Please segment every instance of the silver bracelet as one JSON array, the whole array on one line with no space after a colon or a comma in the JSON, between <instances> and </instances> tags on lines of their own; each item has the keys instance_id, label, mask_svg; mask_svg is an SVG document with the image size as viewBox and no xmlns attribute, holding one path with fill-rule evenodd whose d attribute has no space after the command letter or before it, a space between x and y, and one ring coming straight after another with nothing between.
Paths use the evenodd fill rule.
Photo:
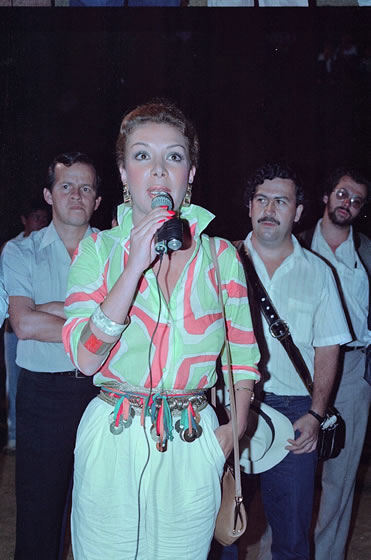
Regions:
<instances>
[{"instance_id":1,"label":"silver bracelet","mask_svg":"<svg viewBox=\"0 0 371 560\"><path fill-rule=\"evenodd\" d=\"M91 316L91 319L95 326L99 329L104 333L110 336L117 336L122 334L122 333L129 324L130 320L128 315L126 318L124 324L117 323L109 318L105 314L102 310L100 304Z\"/></svg>"}]
</instances>

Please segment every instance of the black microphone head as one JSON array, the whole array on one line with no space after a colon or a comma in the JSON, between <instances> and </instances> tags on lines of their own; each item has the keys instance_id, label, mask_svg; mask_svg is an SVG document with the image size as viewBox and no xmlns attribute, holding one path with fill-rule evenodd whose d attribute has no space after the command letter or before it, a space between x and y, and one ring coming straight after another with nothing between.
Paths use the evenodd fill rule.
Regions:
<instances>
[{"instance_id":1,"label":"black microphone head","mask_svg":"<svg viewBox=\"0 0 371 560\"><path fill-rule=\"evenodd\" d=\"M172 210L174 205L172 197L166 192L161 192L153 198L151 203L151 207L152 209L156 208L160 206L166 206L169 208L168 209Z\"/></svg>"}]
</instances>

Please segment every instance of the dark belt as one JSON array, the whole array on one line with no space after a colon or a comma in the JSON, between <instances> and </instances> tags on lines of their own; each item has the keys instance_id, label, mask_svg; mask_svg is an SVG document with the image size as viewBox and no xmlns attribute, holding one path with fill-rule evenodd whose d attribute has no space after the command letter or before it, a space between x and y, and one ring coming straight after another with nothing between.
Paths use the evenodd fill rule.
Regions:
<instances>
[{"instance_id":1,"label":"dark belt","mask_svg":"<svg viewBox=\"0 0 371 560\"><path fill-rule=\"evenodd\" d=\"M343 352L349 352L357 350L363 350L366 348L363 346L343 346L342 349Z\"/></svg>"},{"instance_id":2,"label":"dark belt","mask_svg":"<svg viewBox=\"0 0 371 560\"><path fill-rule=\"evenodd\" d=\"M90 377L83 374L79 369L75 368L75 369L69 371L55 372L40 372L44 374L63 376L66 376L73 377L77 379L86 379Z\"/></svg>"}]
</instances>

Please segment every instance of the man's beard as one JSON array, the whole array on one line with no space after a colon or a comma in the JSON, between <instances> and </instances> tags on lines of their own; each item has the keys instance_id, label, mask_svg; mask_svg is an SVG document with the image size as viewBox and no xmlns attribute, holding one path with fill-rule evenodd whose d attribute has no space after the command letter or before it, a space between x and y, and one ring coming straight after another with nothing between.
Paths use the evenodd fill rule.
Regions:
<instances>
[{"instance_id":1,"label":"man's beard","mask_svg":"<svg viewBox=\"0 0 371 560\"><path fill-rule=\"evenodd\" d=\"M328 214L329 218L332 222L334 224L341 227L349 227L353 222L355 218L355 217L352 216L350 212L345 209L341 207L338 207L331 211L328 211ZM340 208L343 210L348 212L348 216L340 216L335 212Z\"/></svg>"}]
</instances>

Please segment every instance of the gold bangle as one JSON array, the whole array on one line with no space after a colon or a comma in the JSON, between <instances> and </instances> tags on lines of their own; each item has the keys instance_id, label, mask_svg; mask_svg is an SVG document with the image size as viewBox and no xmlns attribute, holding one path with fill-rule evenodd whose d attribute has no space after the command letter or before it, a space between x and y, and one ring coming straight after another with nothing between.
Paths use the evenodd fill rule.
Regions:
<instances>
[{"instance_id":1,"label":"gold bangle","mask_svg":"<svg viewBox=\"0 0 371 560\"><path fill-rule=\"evenodd\" d=\"M254 401L255 397L254 390L250 388L246 387L237 387L236 386L235 391L244 390L246 390L250 392L251 394L250 403L252 403Z\"/></svg>"}]
</instances>

